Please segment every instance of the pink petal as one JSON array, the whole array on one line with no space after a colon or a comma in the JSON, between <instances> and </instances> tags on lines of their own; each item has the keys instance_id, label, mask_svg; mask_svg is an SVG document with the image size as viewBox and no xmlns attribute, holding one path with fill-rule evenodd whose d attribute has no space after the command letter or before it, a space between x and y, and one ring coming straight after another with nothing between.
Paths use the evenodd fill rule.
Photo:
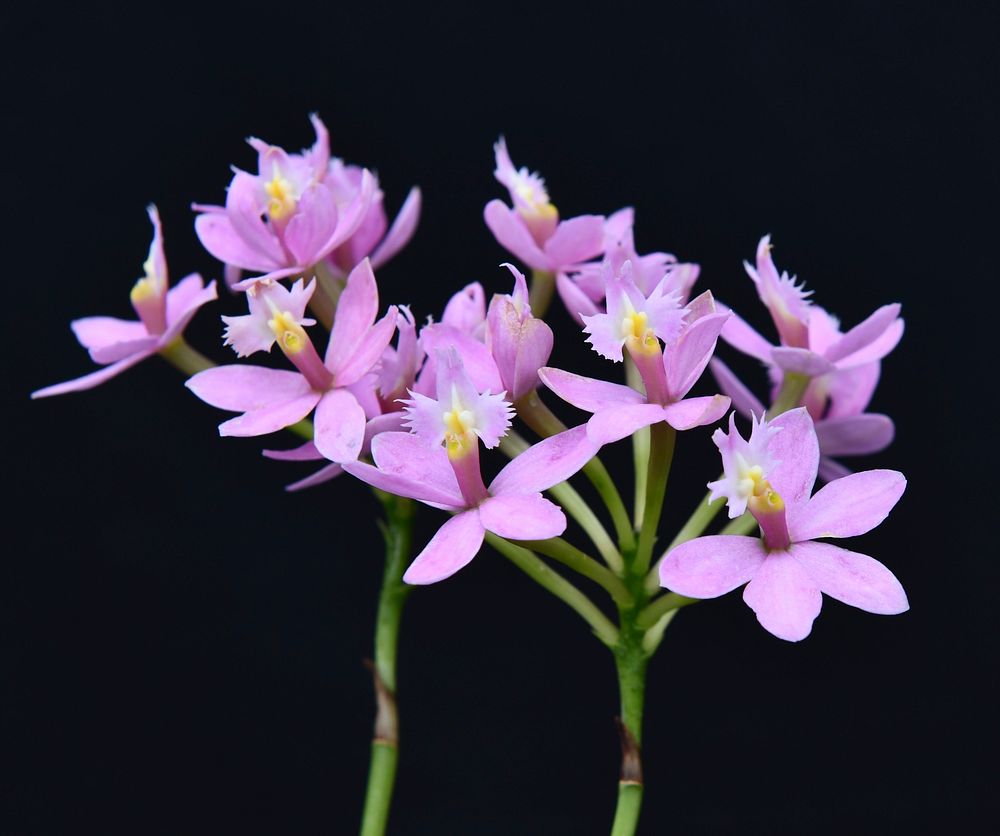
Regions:
<instances>
[{"instance_id":1,"label":"pink petal","mask_svg":"<svg viewBox=\"0 0 1000 836\"><path fill-rule=\"evenodd\" d=\"M484 217L486 224L499 243L533 269L547 270L551 268L548 256L540 250L527 227L517 213L500 200L491 200L484 209Z\"/></svg>"},{"instance_id":2,"label":"pink petal","mask_svg":"<svg viewBox=\"0 0 1000 836\"><path fill-rule=\"evenodd\" d=\"M311 390L291 400L267 404L224 422L219 427L220 436L249 437L271 433L289 426L305 418L317 403L320 397L320 393Z\"/></svg>"},{"instance_id":3,"label":"pink petal","mask_svg":"<svg viewBox=\"0 0 1000 836\"><path fill-rule=\"evenodd\" d=\"M697 538L686 542L668 552L659 564L659 576L661 585L679 594L701 599L718 597L731 591L748 582L754 575L764 560L766 553L759 538L743 536L717 535Z\"/></svg>"},{"instance_id":4,"label":"pink petal","mask_svg":"<svg viewBox=\"0 0 1000 836\"><path fill-rule=\"evenodd\" d=\"M890 615L902 613L909 609L907 597L897 578L880 562L866 555L850 551L831 544L812 542L804 542L791 545L791 554L822 592L844 603L875 614Z\"/></svg>"},{"instance_id":5,"label":"pink petal","mask_svg":"<svg viewBox=\"0 0 1000 836\"><path fill-rule=\"evenodd\" d=\"M377 285L370 261L366 258L352 270L338 302L325 361L330 370L335 374L342 368L353 355L362 339L374 323L377 315L379 302Z\"/></svg>"},{"instance_id":6,"label":"pink petal","mask_svg":"<svg viewBox=\"0 0 1000 836\"><path fill-rule=\"evenodd\" d=\"M282 265L270 254L261 253L260 248L250 246L244 239L237 234L228 215L214 212L198 215L195 220L195 231L203 247L213 256L226 264L258 272L268 272Z\"/></svg>"},{"instance_id":7,"label":"pink petal","mask_svg":"<svg viewBox=\"0 0 1000 836\"><path fill-rule=\"evenodd\" d=\"M91 373L75 379L43 388L32 393L30 398L34 399L86 390L95 387L118 375L147 357L151 356L152 352L138 353Z\"/></svg>"},{"instance_id":8,"label":"pink petal","mask_svg":"<svg viewBox=\"0 0 1000 836\"><path fill-rule=\"evenodd\" d=\"M831 482L849 475L853 472L850 469L831 458L821 456L818 472L819 479L825 482Z\"/></svg>"},{"instance_id":9,"label":"pink petal","mask_svg":"<svg viewBox=\"0 0 1000 836\"><path fill-rule=\"evenodd\" d=\"M484 321L486 317L485 295L482 285L478 282L472 282L451 297L445 307L440 324L452 327L463 333L471 335Z\"/></svg>"},{"instance_id":10,"label":"pink petal","mask_svg":"<svg viewBox=\"0 0 1000 836\"><path fill-rule=\"evenodd\" d=\"M360 187L349 204L341 209L336 227L330 236L319 249L323 258L357 232L369 210L375 197L377 184L376 180L368 170L364 169L361 173Z\"/></svg>"},{"instance_id":11,"label":"pink petal","mask_svg":"<svg viewBox=\"0 0 1000 836\"><path fill-rule=\"evenodd\" d=\"M708 314L695 320L685 327L675 345L664 356L670 396L679 399L686 395L702 375L715 349L718 337L730 314Z\"/></svg>"},{"instance_id":12,"label":"pink petal","mask_svg":"<svg viewBox=\"0 0 1000 836\"><path fill-rule=\"evenodd\" d=\"M410 498L447 510L456 510L465 506L464 500L441 494L434 486L383 470L360 461L350 461L342 463L343 470L369 485L379 489L396 495Z\"/></svg>"},{"instance_id":13,"label":"pink petal","mask_svg":"<svg viewBox=\"0 0 1000 836\"><path fill-rule=\"evenodd\" d=\"M772 359L774 364L786 372L805 375L811 377L823 375L833 370L834 366L830 361L809 349L793 347L779 346L772 349Z\"/></svg>"},{"instance_id":14,"label":"pink petal","mask_svg":"<svg viewBox=\"0 0 1000 836\"><path fill-rule=\"evenodd\" d=\"M422 329L420 337L421 343L429 358L435 362L437 353L454 348L462 359L465 369L474 387L480 392L487 391L498 393L505 390L496 364L486 345L456 328L442 323L430 325Z\"/></svg>"},{"instance_id":15,"label":"pink petal","mask_svg":"<svg viewBox=\"0 0 1000 836\"><path fill-rule=\"evenodd\" d=\"M787 519L791 539L796 542L826 537L851 537L865 533L880 524L902 496L906 486L906 480L902 473L891 470L871 470L845 476L827 484L805 504L788 508Z\"/></svg>"},{"instance_id":16,"label":"pink petal","mask_svg":"<svg viewBox=\"0 0 1000 836\"><path fill-rule=\"evenodd\" d=\"M713 358L710 363L710 369L723 393L731 398L732 406L739 414L749 418L751 414L759 416L765 414L765 408L756 397L735 375L721 360Z\"/></svg>"},{"instance_id":17,"label":"pink petal","mask_svg":"<svg viewBox=\"0 0 1000 836\"><path fill-rule=\"evenodd\" d=\"M555 231L545 242L544 251L554 269L588 260L602 254L604 247L604 216L585 215L568 219L559 223Z\"/></svg>"},{"instance_id":18,"label":"pink petal","mask_svg":"<svg viewBox=\"0 0 1000 836\"><path fill-rule=\"evenodd\" d=\"M493 496L524 494L545 490L569 478L576 473L596 454L598 447L588 436L586 425L581 425L543 440L517 456L503 468L490 485L489 490Z\"/></svg>"},{"instance_id":19,"label":"pink petal","mask_svg":"<svg viewBox=\"0 0 1000 836\"><path fill-rule=\"evenodd\" d=\"M723 417L730 407L730 398L720 395L685 399L663 407L664 420L677 430L684 431L699 426L704 426L716 423Z\"/></svg>"},{"instance_id":20,"label":"pink petal","mask_svg":"<svg viewBox=\"0 0 1000 836\"><path fill-rule=\"evenodd\" d=\"M327 242L336 231L338 226L338 212L334 197L328 188L322 183L312 183L302 194L297 204L295 213L289 221L284 231L284 243L291 253L296 265L305 267L316 263L330 252L326 247Z\"/></svg>"},{"instance_id":21,"label":"pink petal","mask_svg":"<svg viewBox=\"0 0 1000 836\"><path fill-rule=\"evenodd\" d=\"M313 441L308 441L297 447L284 450L270 450L266 449L262 451L263 456L273 460L284 461L310 461L323 460L323 455L317 450Z\"/></svg>"},{"instance_id":22,"label":"pink petal","mask_svg":"<svg viewBox=\"0 0 1000 836\"><path fill-rule=\"evenodd\" d=\"M891 352L899 342L904 332L904 323L903 319L897 319L877 338L863 348L837 362L838 369L847 369L878 361Z\"/></svg>"},{"instance_id":23,"label":"pink petal","mask_svg":"<svg viewBox=\"0 0 1000 836\"><path fill-rule=\"evenodd\" d=\"M803 502L809 498L817 474L819 459L819 448L812 420L804 407L786 412L769 422L770 426L782 428L768 441L768 452L773 460L778 462L766 476L788 507Z\"/></svg>"},{"instance_id":24,"label":"pink petal","mask_svg":"<svg viewBox=\"0 0 1000 836\"><path fill-rule=\"evenodd\" d=\"M69 324L79 342L87 349L103 348L118 343L134 341L149 336L145 326L141 321L125 320L113 317L101 316L95 316L74 320Z\"/></svg>"},{"instance_id":25,"label":"pink petal","mask_svg":"<svg viewBox=\"0 0 1000 836\"><path fill-rule=\"evenodd\" d=\"M771 552L766 557L743 593L743 600L754 610L761 625L775 636L790 641L800 641L810 634L813 622L818 615L822 605L822 596L816 582L789 552Z\"/></svg>"},{"instance_id":26,"label":"pink petal","mask_svg":"<svg viewBox=\"0 0 1000 836\"><path fill-rule=\"evenodd\" d=\"M344 389L334 389L323 394L317 405L314 420L314 442L317 448L327 459L339 463L356 460L360 454L363 445L366 422L365 412L352 393Z\"/></svg>"},{"instance_id":27,"label":"pink petal","mask_svg":"<svg viewBox=\"0 0 1000 836\"><path fill-rule=\"evenodd\" d=\"M565 531L567 523L566 518L561 509L538 493L489 497L479 507L480 521L486 529L502 537L518 540L540 540L559 536Z\"/></svg>"},{"instance_id":28,"label":"pink petal","mask_svg":"<svg viewBox=\"0 0 1000 836\"><path fill-rule=\"evenodd\" d=\"M404 203L384 238L371 255L371 261L373 268L379 267L387 262L397 254L407 244L414 234L420 218L422 197L419 187L412 187Z\"/></svg>"},{"instance_id":29,"label":"pink petal","mask_svg":"<svg viewBox=\"0 0 1000 836\"><path fill-rule=\"evenodd\" d=\"M244 412L265 408L297 399L312 391L308 381L298 372L273 369L252 365L235 364L220 366L198 373L184 383L199 398L210 405L226 410Z\"/></svg>"},{"instance_id":30,"label":"pink petal","mask_svg":"<svg viewBox=\"0 0 1000 836\"><path fill-rule=\"evenodd\" d=\"M204 305L218 298L215 280L203 288L201 276L197 274L190 274L176 286L168 291L166 303L166 318L168 327L160 339L160 344L165 345L181 334L196 312Z\"/></svg>"},{"instance_id":31,"label":"pink petal","mask_svg":"<svg viewBox=\"0 0 1000 836\"><path fill-rule=\"evenodd\" d=\"M588 297L578 284L563 273L559 273L556 278L557 290L567 310L580 327L584 326L583 316L592 316L601 312L600 307Z\"/></svg>"},{"instance_id":32,"label":"pink petal","mask_svg":"<svg viewBox=\"0 0 1000 836\"><path fill-rule=\"evenodd\" d=\"M339 385L346 386L356 382L371 370L379 360L391 341L396 328L397 310L395 306L391 306L384 317L363 335L350 357L337 372L335 377Z\"/></svg>"},{"instance_id":33,"label":"pink petal","mask_svg":"<svg viewBox=\"0 0 1000 836\"><path fill-rule=\"evenodd\" d=\"M91 348L89 354L96 363L106 364L116 362L120 360L140 353L147 355L155 351L160 342L158 336L147 336L139 339L98 347Z\"/></svg>"},{"instance_id":34,"label":"pink petal","mask_svg":"<svg viewBox=\"0 0 1000 836\"><path fill-rule=\"evenodd\" d=\"M285 490L289 492L295 492L317 486L340 476L344 471L343 466L336 463L329 463L312 474L285 486Z\"/></svg>"},{"instance_id":35,"label":"pink petal","mask_svg":"<svg viewBox=\"0 0 1000 836\"><path fill-rule=\"evenodd\" d=\"M645 396L631 387L606 381L598 380L551 367L545 367L539 370L539 376L545 385L565 401L585 411L594 412L613 406L646 403Z\"/></svg>"},{"instance_id":36,"label":"pink petal","mask_svg":"<svg viewBox=\"0 0 1000 836\"><path fill-rule=\"evenodd\" d=\"M770 343L740 317L730 310L731 316L723 327L721 335L724 340L740 351L756 358L767 364L772 363L771 352L773 347ZM728 310L721 305L717 305L720 311Z\"/></svg>"},{"instance_id":37,"label":"pink petal","mask_svg":"<svg viewBox=\"0 0 1000 836\"><path fill-rule=\"evenodd\" d=\"M227 191L226 216L230 222L233 236L213 243L234 244L237 239L252 252L254 263L242 263L222 258L223 249L215 253L202 238L202 242L211 253L221 260L247 269L268 271L288 266L287 257L275 233L262 219L263 207L259 204L257 195L258 179L240 170L235 176ZM202 217L217 217L213 212ZM238 255L239 249L231 254Z\"/></svg>"},{"instance_id":38,"label":"pink petal","mask_svg":"<svg viewBox=\"0 0 1000 836\"><path fill-rule=\"evenodd\" d=\"M371 441L372 458L381 471L424 486L434 494L434 501L456 507L462 507L465 503L456 477L443 447L430 445L410 432L387 432L376 435Z\"/></svg>"},{"instance_id":39,"label":"pink petal","mask_svg":"<svg viewBox=\"0 0 1000 836\"><path fill-rule=\"evenodd\" d=\"M826 418L836 418L863 413L870 402L880 377L880 363L875 362L846 369L838 369L828 380L829 407L826 414Z\"/></svg>"},{"instance_id":40,"label":"pink petal","mask_svg":"<svg viewBox=\"0 0 1000 836\"><path fill-rule=\"evenodd\" d=\"M658 404L640 403L631 405L607 407L594 414L587 424L588 434L591 439L602 446L632 435L636 430L667 419L664 407Z\"/></svg>"},{"instance_id":41,"label":"pink petal","mask_svg":"<svg viewBox=\"0 0 1000 836\"><path fill-rule=\"evenodd\" d=\"M470 562L480 550L486 532L475 509L457 515L446 522L416 558L404 574L403 581L410 584L430 584L451 576Z\"/></svg>"},{"instance_id":42,"label":"pink petal","mask_svg":"<svg viewBox=\"0 0 1000 836\"><path fill-rule=\"evenodd\" d=\"M850 330L837 342L824 353L829 362L835 363L851 356L862 350L881 337L884 333L898 318L901 308L900 304L889 304L879 308L864 321ZM866 362L880 358L875 356L861 361ZM886 353L894 347L894 343L887 347Z\"/></svg>"},{"instance_id":43,"label":"pink petal","mask_svg":"<svg viewBox=\"0 0 1000 836\"><path fill-rule=\"evenodd\" d=\"M829 418L817 422L815 427L822 454L827 456L852 455L865 455L881 451L890 444L894 436L894 424L888 416L870 413L839 418Z\"/></svg>"}]
</instances>

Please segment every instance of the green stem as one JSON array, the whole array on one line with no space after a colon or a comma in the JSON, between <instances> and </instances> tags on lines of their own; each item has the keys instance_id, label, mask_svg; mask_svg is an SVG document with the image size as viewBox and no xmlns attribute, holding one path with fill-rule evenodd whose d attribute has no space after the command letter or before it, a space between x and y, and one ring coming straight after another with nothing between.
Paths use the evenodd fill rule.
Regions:
<instances>
[{"instance_id":1,"label":"green stem","mask_svg":"<svg viewBox=\"0 0 1000 836\"><path fill-rule=\"evenodd\" d=\"M385 564L376 620L373 672L376 694L376 715L371 752L371 760L360 833L364 836L381 836L385 833L391 802L398 760L398 713L396 696L397 682L396 675L398 640L403 607L411 588L401 581L410 556L414 506L413 500L375 491L385 510L386 522L380 525L385 541Z\"/></svg>"},{"instance_id":2,"label":"green stem","mask_svg":"<svg viewBox=\"0 0 1000 836\"><path fill-rule=\"evenodd\" d=\"M610 647L614 647L619 637L618 629L593 603L588 597L529 550L487 532L486 539L495 549L510 560L544 588L568 605L582 617L601 641Z\"/></svg>"},{"instance_id":3,"label":"green stem","mask_svg":"<svg viewBox=\"0 0 1000 836\"><path fill-rule=\"evenodd\" d=\"M785 372L780 390L772 405L766 414L768 420L772 419L783 413L800 405L802 397L811 380L809 376L795 373Z\"/></svg>"},{"instance_id":4,"label":"green stem","mask_svg":"<svg viewBox=\"0 0 1000 836\"><path fill-rule=\"evenodd\" d=\"M642 633L637 628L635 621L635 609L621 611L622 621L621 636L614 650L621 702L621 714L619 722L622 750L622 763L616 810L611 832L612 836L633 836L637 828L643 793L643 775L641 755L641 739L646 672L648 657L642 646Z\"/></svg>"},{"instance_id":5,"label":"green stem","mask_svg":"<svg viewBox=\"0 0 1000 836\"><path fill-rule=\"evenodd\" d=\"M531 283L529 293L529 304L533 316L539 319L544 318L553 297L555 286L555 278L552 272L537 270L532 270Z\"/></svg>"},{"instance_id":6,"label":"green stem","mask_svg":"<svg viewBox=\"0 0 1000 836\"><path fill-rule=\"evenodd\" d=\"M599 458L595 456L583 468L583 472L598 492L610 513L615 527L620 549L624 551L632 551L635 547L635 537L628 513L620 494L609 473ZM544 439L568 429L534 391L519 399L515 406L517 414L531 429Z\"/></svg>"},{"instance_id":7,"label":"green stem","mask_svg":"<svg viewBox=\"0 0 1000 836\"><path fill-rule=\"evenodd\" d=\"M636 431L632 436L633 462L635 481L633 516L634 530L639 531L643 527L648 471L648 463L650 455L650 430L647 426ZM630 356L626 355L624 359L625 363L626 381L629 386L644 393L645 389L641 376Z\"/></svg>"},{"instance_id":8,"label":"green stem","mask_svg":"<svg viewBox=\"0 0 1000 836\"><path fill-rule=\"evenodd\" d=\"M518 544L532 551L551 557L602 586L612 597L616 603L626 606L632 603L633 598L619 577L585 553L560 537L543 540L529 541L517 541Z\"/></svg>"},{"instance_id":9,"label":"green stem","mask_svg":"<svg viewBox=\"0 0 1000 836\"><path fill-rule=\"evenodd\" d=\"M745 512L744 514L728 523L721 529L720 534L731 535L746 535L752 532L757 525L755 518L749 512Z\"/></svg>"},{"instance_id":10,"label":"green stem","mask_svg":"<svg viewBox=\"0 0 1000 836\"><path fill-rule=\"evenodd\" d=\"M663 506L667 482L674 452L676 437L676 430L665 422L658 422L650 427L650 449L647 484L642 523L632 573L641 577L649 567L655 542L656 533Z\"/></svg>"},{"instance_id":11,"label":"green stem","mask_svg":"<svg viewBox=\"0 0 1000 836\"><path fill-rule=\"evenodd\" d=\"M649 629L659 622L663 615L698 602L699 599L693 599L669 591L664 595L655 599L640 611L636 619L636 624L638 628L644 631Z\"/></svg>"}]
</instances>

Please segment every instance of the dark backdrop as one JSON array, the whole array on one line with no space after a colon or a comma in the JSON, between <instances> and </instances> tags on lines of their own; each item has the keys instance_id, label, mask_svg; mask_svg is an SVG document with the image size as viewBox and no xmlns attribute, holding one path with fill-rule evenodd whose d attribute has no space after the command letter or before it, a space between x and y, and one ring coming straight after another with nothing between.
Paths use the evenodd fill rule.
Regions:
<instances>
[{"instance_id":1,"label":"dark backdrop","mask_svg":"<svg viewBox=\"0 0 1000 836\"><path fill-rule=\"evenodd\" d=\"M184 9L171 2L4 11L6 339L6 527L1 589L3 833L352 833L367 766L372 697L365 669L381 561L374 500L348 479L291 497L280 486L306 471L260 458L258 442L217 438L220 414L191 397L170 367L153 360L93 392L29 404L28 391L90 370L67 321L94 312L129 316L127 295L148 247L147 201L161 207L172 273L220 274L196 242L189 202L222 200L231 163L252 167L251 133L296 150L312 141L306 114L317 109L330 126L335 154L377 168L391 209L415 182L425 189L425 210L416 240L379 275L384 299L435 314L455 287L477 278L492 292L508 288L502 253L480 219L483 204L503 191L492 179L491 143L504 131L516 162L542 171L564 215L636 206L639 250L668 249L703 265L701 283L767 327L740 266L765 231L774 234L778 259L851 325L884 301L902 301L908 333L888 361L872 408L896 417L898 441L866 464L905 470L910 488L889 520L861 544L897 572L911 599L909 614L879 619L827 600L810 639L794 646L763 632L736 594L679 615L649 673L644 833L984 832L995 778L997 552L980 520L996 487L991 286L995 280L996 82L987 5L686 3L652 18L622 3L555 9L537 4L394 9L383 3ZM584 834L608 832L618 772L613 662L575 615L490 551L453 579L414 594L406 613L400 667L404 746L392 830L400 834ZM665 518L671 526L682 520L718 467L708 432L683 436ZM191 341L223 361L218 313L241 308L229 297L196 319ZM582 339L556 307L557 360L571 365L587 355ZM442 518L430 509L419 518L420 545ZM627 446L608 452L626 474Z\"/></svg>"}]
</instances>

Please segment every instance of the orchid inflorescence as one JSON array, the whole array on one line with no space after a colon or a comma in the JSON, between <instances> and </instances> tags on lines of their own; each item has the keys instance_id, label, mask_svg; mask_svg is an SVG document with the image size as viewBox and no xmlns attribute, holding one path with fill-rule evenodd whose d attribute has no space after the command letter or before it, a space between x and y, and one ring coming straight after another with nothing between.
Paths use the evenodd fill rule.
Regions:
<instances>
[{"instance_id":1,"label":"orchid inflorescence","mask_svg":"<svg viewBox=\"0 0 1000 836\"><path fill-rule=\"evenodd\" d=\"M250 138L258 157L256 174L236 169L223 206L196 204L195 231L207 251L224 263L225 285L246 300L247 314L224 317L223 341L240 359L279 347L286 369L241 362L216 365L186 343L183 330L198 310L217 298L216 285L193 273L170 288L159 215L149 207L154 234L148 258L129 296L138 320L90 317L72 322L74 334L102 369L34 393L33 398L90 389L157 353L187 374L187 388L211 406L237 414L218 426L223 436L257 437L289 430L301 437L299 447L264 450L271 459L320 463L316 473L287 487L298 491L346 474L374 488L387 515L387 557L376 639L378 714L362 833L384 832L396 763L396 635L404 585L434 584L458 572L481 552L485 541L577 612L615 655L622 697L620 725L624 756L613 834L634 833L642 795L641 722L646 666L679 608L740 589L764 630L789 642L808 637L825 595L871 613L898 614L909 606L895 575L873 558L823 541L864 534L884 520L906 488L903 474L888 469L851 473L838 459L882 451L894 437L890 418L867 411L880 375L880 363L903 335L899 304L886 304L849 330L813 301L809 290L774 265L770 236L763 236L747 272L774 324L776 345L706 291L693 295L700 268L666 253L637 254L633 238L634 210L561 218L540 175L514 166L503 138L495 144L496 179L508 190L511 204L492 199L484 209L485 222L499 243L530 272L530 280L512 263L499 266L514 286L490 299L477 281L456 292L439 317L420 321L406 304L381 308L375 272L406 245L418 225L422 194L414 187L390 225L376 175L331 156L327 128L314 114L315 144L299 154ZM696 476L710 491L665 550L658 529L677 433L715 427L728 416L728 427L710 435L721 454L722 473ZM579 342L625 370L616 382L549 366L555 335L543 318L556 294L581 331ZM631 438L636 477L632 515L598 454L603 447ZM769 407L714 354L720 339L766 367ZM407 550L414 500L440 512L441 527L413 556ZM580 473L592 482L614 526L614 536L568 480ZM545 559L555 561L607 591L611 600L599 605ZM590 415L569 429L545 403L546 392ZM481 473L481 448L508 461L487 485ZM591 541L582 547L564 540L569 515ZM709 368L720 392L690 395ZM704 534L724 505L730 519L719 534ZM737 425L737 414L750 423L746 438ZM521 424L540 438L529 444Z\"/></svg>"}]
</instances>

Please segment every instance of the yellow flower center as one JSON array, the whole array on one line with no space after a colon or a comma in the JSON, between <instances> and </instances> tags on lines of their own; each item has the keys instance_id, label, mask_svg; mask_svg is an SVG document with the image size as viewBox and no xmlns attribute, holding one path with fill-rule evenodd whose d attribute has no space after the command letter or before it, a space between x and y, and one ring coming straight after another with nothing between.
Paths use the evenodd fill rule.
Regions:
<instances>
[{"instance_id":1,"label":"yellow flower center","mask_svg":"<svg viewBox=\"0 0 1000 836\"><path fill-rule=\"evenodd\" d=\"M282 177L276 167L272 181L265 184L265 190L270 199L268 203L268 214L274 220L280 221L295 211L297 203L293 195L289 181Z\"/></svg>"},{"instance_id":2,"label":"yellow flower center","mask_svg":"<svg viewBox=\"0 0 1000 836\"><path fill-rule=\"evenodd\" d=\"M268 325L285 353L296 354L302 351L308 343L308 339L303 328L288 312L275 311L273 317L268 321Z\"/></svg>"}]
</instances>

